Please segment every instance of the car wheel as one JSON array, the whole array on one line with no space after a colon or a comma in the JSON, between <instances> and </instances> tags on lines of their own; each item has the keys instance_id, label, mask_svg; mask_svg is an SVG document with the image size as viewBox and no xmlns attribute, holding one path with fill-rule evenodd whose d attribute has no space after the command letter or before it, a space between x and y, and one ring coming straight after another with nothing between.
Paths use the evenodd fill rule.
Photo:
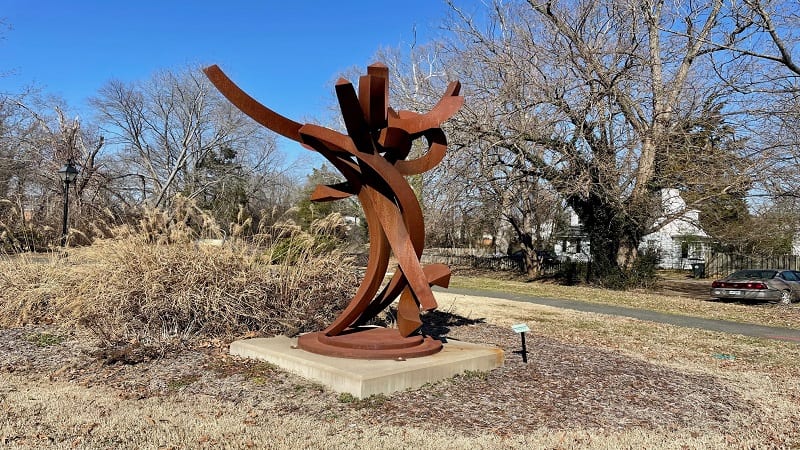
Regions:
<instances>
[{"instance_id":1,"label":"car wheel","mask_svg":"<svg viewBox=\"0 0 800 450\"><path fill-rule=\"evenodd\" d=\"M792 301L792 297L791 292L787 290L788 291L782 291L779 303L784 304L790 304Z\"/></svg>"}]
</instances>

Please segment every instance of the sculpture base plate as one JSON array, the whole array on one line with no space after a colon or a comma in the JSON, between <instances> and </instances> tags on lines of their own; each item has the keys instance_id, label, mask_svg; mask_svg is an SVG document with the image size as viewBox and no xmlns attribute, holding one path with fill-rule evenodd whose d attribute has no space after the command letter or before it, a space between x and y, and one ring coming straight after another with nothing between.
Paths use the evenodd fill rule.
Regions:
<instances>
[{"instance_id":1,"label":"sculpture base plate","mask_svg":"<svg viewBox=\"0 0 800 450\"><path fill-rule=\"evenodd\" d=\"M415 335L404 338L397 329L374 327L360 327L362 328L349 329L339 335L329 336L322 332L311 333L303 335L298 338L298 347L309 352L332 357L356 359L400 359L415 358L432 355L442 350L442 345L440 341L427 336Z\"/></svg>"},{"instance_id":2,"label":"sculpture base plate","mask_svg":"<svg viewBox=\"0 0 800 450\"><path fill-rule=\"evenodd\" d=\"M297 348L297 340L282 335L271 338L257 338L235 341L230 346L230 354L268 362L282 369L321 384L337 392L345 392L362 399L377 394L387 394L408 389L417 389L427 384L451 377L466 371L489 371L503 365L504 355L500 348L468 343L450 339L444 345L443 350L432 355L400 361L394 360L365 360L338 358L311 353Z\"/></svg>"}]
</instances>

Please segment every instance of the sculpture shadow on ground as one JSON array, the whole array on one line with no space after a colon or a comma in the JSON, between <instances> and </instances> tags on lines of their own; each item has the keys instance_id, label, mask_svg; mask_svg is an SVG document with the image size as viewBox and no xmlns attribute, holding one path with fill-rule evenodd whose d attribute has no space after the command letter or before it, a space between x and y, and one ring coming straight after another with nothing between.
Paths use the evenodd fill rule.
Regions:
<instances>
[{"instance_id":1,"label":"sculpture shadow on ground","mask_svg":"<svg viewBox=\"0 0 800 450\"><path fill-rule=\"evenodd\" d=\"M480 324L486 323L485 318L480 318L472 319L444 311L434 310L425 314L425 319L421 331L423 335L427 335L446 343L447 341L447 335L450 331L452 327Z\"/></svg>"}]
</instances>

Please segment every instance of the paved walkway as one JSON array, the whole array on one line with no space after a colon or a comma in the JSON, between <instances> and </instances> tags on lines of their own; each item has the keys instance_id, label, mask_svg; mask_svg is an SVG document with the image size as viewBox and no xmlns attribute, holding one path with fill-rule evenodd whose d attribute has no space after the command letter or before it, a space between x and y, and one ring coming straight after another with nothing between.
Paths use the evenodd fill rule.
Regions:
<instances>
[{"instance_id":1,"label":"paved walkway","mask_svg":"<svg viewBox=\"0 0 800 450\"><path fill-rule=\"evenodd\" d=\"M449 288L443 291L457 294L501 299L532 303L566 309L626 317L678 326L770 339L794 342L800 344L800 329L766 326L721 320L700 318L689 316L657 312L649 310L593 303L575 300L536 297L522 294L504 292L499 291Z\"/></svg>"}]
</instances>

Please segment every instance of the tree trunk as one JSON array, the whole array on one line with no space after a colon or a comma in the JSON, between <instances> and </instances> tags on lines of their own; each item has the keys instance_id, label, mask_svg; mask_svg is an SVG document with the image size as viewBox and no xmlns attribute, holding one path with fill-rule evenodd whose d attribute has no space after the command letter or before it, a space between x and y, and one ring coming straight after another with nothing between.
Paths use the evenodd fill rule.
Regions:
<instances>
[{"instance_id":1,"label":"tree trunk","mask_svg":"<svg viewBox=\"0 0 800 450\"><path fill-rule=\"evenodd\" d=\"M528 277L532 278L536 278L542 275L542 265L535 250L526 248L524 252L524 258L526 272Z\"/></svg>"},{"instance_id":2,"label":"tree trunk","mask_svg":"<svg viewBox=\"0 0 800 450\"><path fill-rule=\"evenodd\" d=\"M643 231L630 226L632 221L624 219L622 213L612 205L607 204L598 196L590 196L588 200L578 200L574 199L569 203L578 215L582 223L590 241L591 274L587 274L587 280L603 282L605 280L620 279L626 269L630 268L638 255L637 247Z\"/></svg>"}]
</instances>

